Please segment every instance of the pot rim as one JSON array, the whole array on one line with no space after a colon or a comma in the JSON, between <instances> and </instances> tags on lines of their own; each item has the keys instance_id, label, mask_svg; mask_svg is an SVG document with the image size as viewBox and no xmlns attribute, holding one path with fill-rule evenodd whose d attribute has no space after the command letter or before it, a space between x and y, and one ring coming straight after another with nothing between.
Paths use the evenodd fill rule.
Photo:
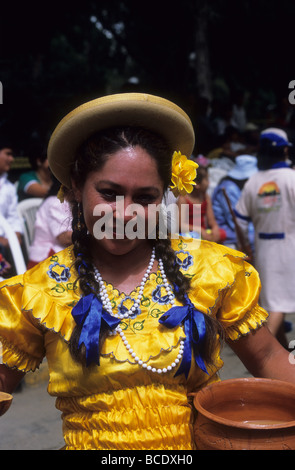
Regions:
<instances>
[{"instance_id":1,"label":"pot rim","mask_svg":"<svg viewBox=\"0 0 295 470\"><path fill-rule=\"evenodd\" d=\"M199 400L200 396L204 394L204 391L217 386L220 387L226 386L236 382L252 384L256 382L264 383L269 385L270 383L274 384L280 388L287 386L290 391L290 388L294 390L294 396L295 394L295 384L275 379L259 378L253 378L238 378L222 380L212 383L205 387L195 394L193 402L195 407L197 411L213 421L226 426L237 427L235 428L253 429L262 430L288 428L295 427L295 419L291 421L285 421L281 423L273 424L256 424L239 421L236 421L219 416L214 414L207 410L201 405Z\"/></svg>"}]
</instances>

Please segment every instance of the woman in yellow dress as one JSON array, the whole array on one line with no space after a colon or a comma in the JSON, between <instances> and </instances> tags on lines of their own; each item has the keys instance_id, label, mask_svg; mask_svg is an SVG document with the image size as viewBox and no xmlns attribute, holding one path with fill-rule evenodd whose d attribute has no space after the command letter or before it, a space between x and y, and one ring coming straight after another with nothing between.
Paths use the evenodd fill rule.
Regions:
<instances>
[{"instance_id":1,"label":"woman in yellow dress","mask_svg":"<svg viewBox=\"0 0 295 470\"><path fill-rule=\"evenodd\" d=\"M53 133L49 144L48 153L51 169L62 184L64 195L72 204L73 220L73 244L19 276L4 281L0 286L0 339L3 351L3 362L0 366L0 390L11 393L26 372L35 370L46 356L50 373L48 393L56 398L56 406L62 412L65 449L138 450L194 449L192 393L218 379L218 371L223 365L218 353L222 334L253 375L295 381L295 372L288 360L288 353L275 340L264 325L267 315L258 305L260 285L257 273L241 253L211 242L164 236L157 227L150 230L151 207L158 207L169 185L174 192L192 191L197 167L185 158L193 152L194 132L189 118L178 106L164 99L144 94L123 94L104 97L82 105L64 118ZM143 236L132 236L140 223L145 222ZM141 217L135 224L134 204L141 207Z\"/></svg>"}]
</instances>

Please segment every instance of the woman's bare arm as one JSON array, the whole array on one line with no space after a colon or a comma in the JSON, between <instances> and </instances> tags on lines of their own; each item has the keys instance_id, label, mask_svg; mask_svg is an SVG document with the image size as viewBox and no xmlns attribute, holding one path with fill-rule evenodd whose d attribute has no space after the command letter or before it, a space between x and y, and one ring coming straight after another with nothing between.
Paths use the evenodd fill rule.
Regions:
<instances>
[{"instance_id":1,"label":"woman's bare arm","mask_svg":"<svg viewBox=\"0 0 295 470\"><path fill-rule=\"evenodd\" d=\"M251 374L256 377L260 377L276 379L295 383L295 365L289 360L290 354L286 349L282 347L276 339L270 332L266 326L262 326L262 327L254 331L234 342L230 342L228 343L232 349L237 355Z\"/></svg>"},{"instance_id":2,"label":"woman's bare arm","mask_svg":"<svg viewBox=\"0 0 295 470\"><path fill-rule=\"evenodd\" d=\"M49 187L41 185L40 183L35 182L31 184L30 184L26 191L29 196L34 197L38 197L42 198L46 196L49 190Z\"/></svg>"},{"instance_id":3,"label":"woman's bare arm","mask_svg":"<svg viewBox=\"0 0 295 470\"><path fill-rule=\"evenodd\" d=\"M26 374L22 372L17 370L8 368L8 367L3 364L0 364L0 391L2 391L8 393L12 393L25 375Z\"/></svg>"}]
</instances>

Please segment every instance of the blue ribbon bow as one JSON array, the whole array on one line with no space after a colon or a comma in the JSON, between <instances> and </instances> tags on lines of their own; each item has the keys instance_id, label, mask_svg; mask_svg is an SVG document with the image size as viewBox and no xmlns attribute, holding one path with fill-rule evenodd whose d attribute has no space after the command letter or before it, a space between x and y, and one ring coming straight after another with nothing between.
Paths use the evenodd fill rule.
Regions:
<instances>
[{"instance_id":1,"label":"blue ribbon bow","mask_svg":"<svg viewBox=\"0 0 295 470\"><path fill-rule=\"evenodd\" d=\"M187 295L185 295L186 305L169 309L159 320L160 323L168 328L174 328L183 322L186 338L184 344L184 348L182 361L175 375L176 376L184 373L187 379L191 367L192 351L194 352L195 360L197 364L204 372L208 374L205 364L199 352L199 350L204 340L206 333L206 328L204 314L195 308ZM101 328L113 330L120 323L120 319L115 318L103 309L101 301L93 294L89 294L81 297L77 304L72 308L72 315L77 325L82 327L78 347L84 344L86 349L86 364L87 366L94 362L99 366L99 340ZM178 290L177 285L174 290Z\"/></svg>"},{"instance_id":2,"label":"blue ribbon bow","mask_svg":"<svg viewBox=\"0 0 295 470\"><path fill-rule=\"evenodd\" d=\"M187 295L185 295L186 304L185 306L173 307L160 317L159 322L168 328L173 328L179 325L183 322L184 326L184 332L186 336L184 344L183 358L179 367L175 375L176 376L184 373L187 379L190 370L192 357L192 351L194 352L195 360L197 364L204 372L208 374L205 364L199 352L206 335L206 327L204 315L201 311L197 310ZM175 284L174 288L177 292L178 287Z\"/></svg>"},{"instance_id":3,"label":"blue ribbon bow","mask_svg":"<svg viewBox=\"0 0 295 470\"><path fill-rule=\"evenodd\" d=\"M78 345L79 348L84 343L86 350L86 364L87 366L93 362L100 366L99 355L99 337L101 328L107 328L113 330L120 323L120 319L115 318L103 309L101 301L93 294L88 294L88 295L81 297L77 304L76 304L72 310L72 315L77 325L82 327Z\"/></svg>"}]
</instances>

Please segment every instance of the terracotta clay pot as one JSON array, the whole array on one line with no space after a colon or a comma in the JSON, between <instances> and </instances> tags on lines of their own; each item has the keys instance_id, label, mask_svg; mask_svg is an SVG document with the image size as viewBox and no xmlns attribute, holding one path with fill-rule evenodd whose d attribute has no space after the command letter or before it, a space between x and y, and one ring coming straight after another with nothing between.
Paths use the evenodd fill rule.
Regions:
<instances>
[{"instance_id":1,"label":"terracotta clay pot","mask_svg":"<svg viewBox=\"0 0 295 470\"><path fill-rule=\"evenodd\" d=\"M249 378L241 378L221 381L210 385L199 391L194 398L194 405L197 411L197 415L194 427L195 442L198 449L209 450L295 450L295 385L277 380Z\"/></svg>"},{"instance_id":2,"label":"terracotta clay pot","mask_svg":"<svg viewBox=\"0 0 295 470\"><path fill-rule=\"evenodd\" d=\"M9 408L11 404L13 397L13 396L9 394L4 392L0 392L0 416L2 416Z\"/></svg>"}]
</instances>

